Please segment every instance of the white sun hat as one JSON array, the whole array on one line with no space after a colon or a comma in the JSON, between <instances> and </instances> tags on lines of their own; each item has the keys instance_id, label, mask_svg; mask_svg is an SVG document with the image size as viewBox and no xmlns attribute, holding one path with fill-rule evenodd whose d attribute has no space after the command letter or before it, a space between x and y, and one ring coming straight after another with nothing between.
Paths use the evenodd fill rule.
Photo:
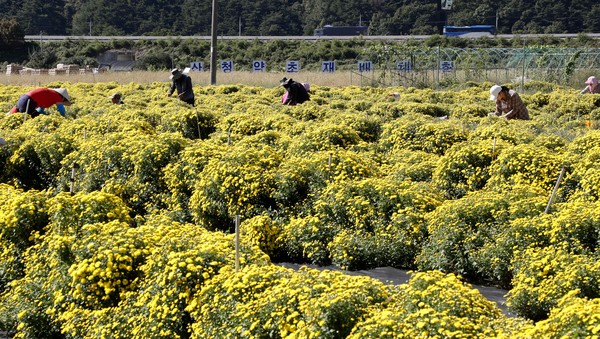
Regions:
<instances>
[{"instance_id":1,"label":"white sun hat","mask_svg":"<svg viewBox=\"0 0 600 339\"><path fill-rule=\"evenodd\" d=\"M490 88L490 100L495 101L496 101L497 97L497 95L501 92L502 88L502 87L498 85L495 85Z\"/></svg>"},{"instance_id":2,"label":"white sun hat","mask_svg":"<svg viewBox=\"0 0 600 339\"><path fill-rule=\"evenodd\" d=\"M58 88L53 90L57 92L68 101L70 102L71 100L68 94L66 89L64 88Z\"/></svg>"}]
</instances>

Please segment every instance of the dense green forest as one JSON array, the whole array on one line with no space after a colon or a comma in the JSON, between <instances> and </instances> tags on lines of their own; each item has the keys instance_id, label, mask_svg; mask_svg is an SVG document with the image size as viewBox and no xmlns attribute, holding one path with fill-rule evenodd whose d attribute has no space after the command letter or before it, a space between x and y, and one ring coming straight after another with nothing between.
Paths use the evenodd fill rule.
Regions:
<instances>
[{"instance_id":1,"label":"dense green forest","mask_svg":"<svg viewBox=\"0 0 600 339\"><path fill-rule=\"evenodd\" d=\"M433 34L439 32L439 27L446 23L453 25L498 24L498 33L567 33L596 32L600 26L600 3L590 0L575 1L571 0L509 0L503 1L481 0L455 0L451 10L441 10L438 1L428 0L268 0L261 1L244 0L218 0L218 35L312 35L315 29L324 25L356 25L361 24L369 26L368 35L381 35ZM20 1L0 0L0 19L16 18L24 34L78 35L210 35L212 0L183 0L178 2L163 0L26 0Z\"/></svg>"}]
</instances>

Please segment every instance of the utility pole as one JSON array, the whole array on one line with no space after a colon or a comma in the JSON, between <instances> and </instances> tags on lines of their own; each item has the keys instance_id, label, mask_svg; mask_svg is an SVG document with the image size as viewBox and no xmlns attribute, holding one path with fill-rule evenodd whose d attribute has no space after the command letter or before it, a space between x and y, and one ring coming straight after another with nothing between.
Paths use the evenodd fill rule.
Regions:
<instances>
[{"instance_id":1,"label":"utility pole","mask_svg":"<svg viewBox=\"0 0 600 339\"><path fill-rule=\"evenodd\" d=\"M90 17L89 26L89 36L92 36L92 20Z\"/></svg>"},{"instance_id":2,"label":"utility pole","mask_svg":"<svg viewBox=\"0 0 600 339\"><path fill-rule=\"evenodd\" d=\"M446 16L446 12L442 7L442 0L436 0L437 2L437 10L438 16L437 14L438 24L438 34L443 35L443 29L446 22L447 21Z\"/></svg>"},{"instance_id":3,"label":"utility pole","mask_svg":"<svg viewBox=\"0 0 600 339\"><path fill-rule=\"evenodd\" d=\"M212 15L211 38L211 62L210 66L211 74L211 85L216 85L217 81L216 79L217 65L217 4L218 6L217 0L212 0Z\"/></svg>"},{"instance_id":4,"label":"utility pole","mask_svg":"<svg viewBox=\"0 0 600 339\"><path fill-rule=\"evenodd\" d=\"M498 32L499 16L499 9L497 9L496 12L496 17L495 24L496 32Z\"/></svg>"}]
</instances>

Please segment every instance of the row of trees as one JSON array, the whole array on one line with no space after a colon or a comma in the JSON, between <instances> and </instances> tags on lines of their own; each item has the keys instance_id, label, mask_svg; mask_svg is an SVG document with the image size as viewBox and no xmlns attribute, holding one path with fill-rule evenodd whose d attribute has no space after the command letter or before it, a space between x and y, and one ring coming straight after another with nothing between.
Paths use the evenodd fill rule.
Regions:
<instances>
[{"instance_id":1,"label":"row of trees","mask_svg":"<svg viewBox=\"0 0 600 339\"><path fill-rule=\"evenodd\" d=\"M395 60L406 60L414 53L419 55L423 52L429 56L418 56L419 60L434 60L439 46L443 54L445 49L473 49L469 54L473 57L460 58L467 63L474 61L471 71L476 72L486 65L498 64L502 57L495 53L485 52L486 48L507 49L521 49L527 47L553 55L558 53L574 55L572 64L577 68L588 69L595 66L577 66L577 55L584 54L590 56L587 52L577 52L573 49L579 50L600 48L600 40L581 33L576 38L562 39L546 35L538 38L487 38L473 39L451 38L435 35L423 40L389 41L382 40L378 41L358 38L343 40L330 40L326 39L313 41L285 40L285 38L268 40L226 39L220 40L218 44L220 60L234 60L235 70L249 70L253 60L265 60L269 70L284 71L285 60L299 60L303 70L319 70L323 60L335 60L337 70L356 69L356 60L372 60L377 69L387 71L395 66ZM52 68L58 63L83 65L97 68L99 55L110 50L129 51L135 55L136 68L140 70L165 70L177 65L187 65L195 61L204 61L206 67L210 68L210 41L201 39L183 39L176 37L159 40L121 40L101 41L72 39L48 42L29 41L24 43L22 34L20 43L10 42L6 48L0 48L0 71L7 63L18 63L33 68ZM564 74L573 74L573 67L561 69ZM0 18L0 47L2 47L2 23Z\"/></svg>"},{"instance_id":2,"label":"row of trees","mask_svg":"<svg viewBox=\"0 0 600 339\"><path fill-rule=\"evenodd\" d=\"M312 35L314 29L326 25L369 25L369 35L435 34L442 24L470 25L475 24L497 24L499 33L567 33L592 32L600 23L600 4L587 0L577 2L566 0L535 0L531 2L512 0L501 2L489 0L456 0L452 10L442 13L436 0L275 0L260 1L242 0L219 0L219 35ZM210 35L212 0L184 0L180 2L161 0L119 1L97 0L25 0L20 2L10 1L0 1L0 19L17 18L26 34L36 34L111 35Z\"/></svg>"}]
</instances>

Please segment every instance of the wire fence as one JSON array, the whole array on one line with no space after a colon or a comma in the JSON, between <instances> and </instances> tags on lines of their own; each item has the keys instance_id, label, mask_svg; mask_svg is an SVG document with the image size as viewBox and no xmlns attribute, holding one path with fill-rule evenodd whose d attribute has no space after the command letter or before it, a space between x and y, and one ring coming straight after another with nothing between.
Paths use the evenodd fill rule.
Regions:
<instances>
[{"instance_id":1,"label":"wire fence","mask_svg":"<svg viewBox=\"0 0 600 339\"><path fill-rule=\"evenodd\" d=\"M423 87L428 87L470 81L491 81L497 83L515 82L522 84L526 81L535 80L552 82L566 86L577 86L583 83L584 79L600 70L600 49L564 48L442 48L438 47L426 48L404 48L396 46L381 46L367 51L360 57L375 60L376 68L379 72L378 81L389 85Z\"/></svg>"}]
</instances>

